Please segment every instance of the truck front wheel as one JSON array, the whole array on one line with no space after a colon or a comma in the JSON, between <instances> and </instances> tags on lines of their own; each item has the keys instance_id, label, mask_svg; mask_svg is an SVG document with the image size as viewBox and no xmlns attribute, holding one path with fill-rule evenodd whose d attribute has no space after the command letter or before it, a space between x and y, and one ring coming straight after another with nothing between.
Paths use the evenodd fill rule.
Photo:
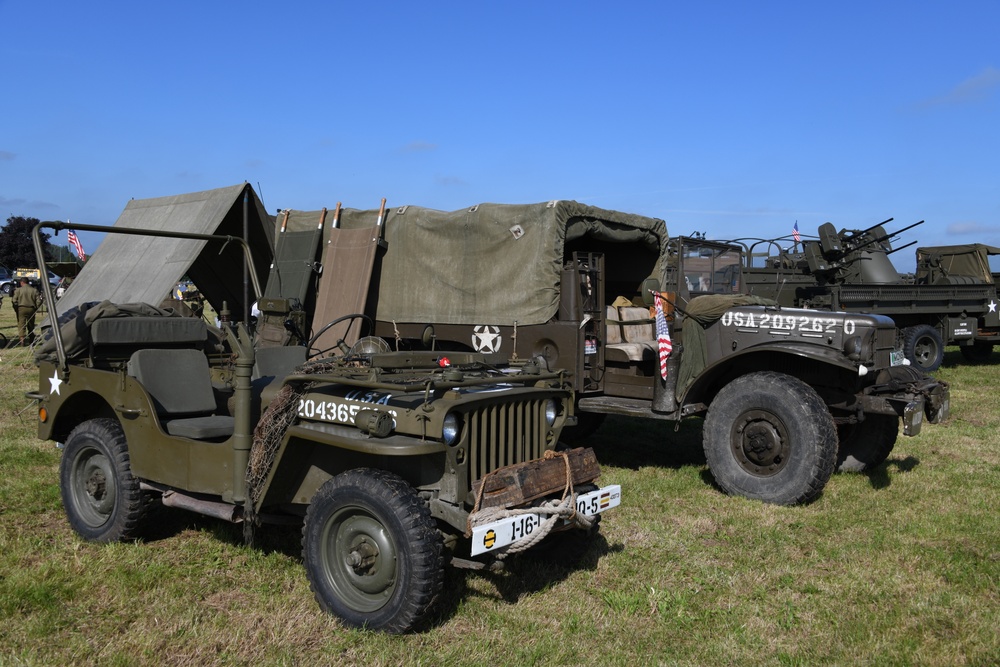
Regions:
<instances>
[{"instance_id":1,"label":"truck front wheel","mask_svg":"<svg viewBox=\"0 0 1000 667\"><path fill-rule=\"evenodd\" d=\"M321 607L339 618L347 625L394 633L407 632L425 618L443 587L443 542L428 507L402 478L385 471L370 469L355 469L331 478L317 492L308 508L303 529L303 558L312 590Z\"/></svg>"},{"instance_id":2,"label":"truck front wheel","mask_svg":"<svg viewBox=\"0 0 1000 667\"><path fill-rule=\"evenodd\" d=\"M838 427L839 446L837 464L837 472L861 472L872 469L886 460L893 449L898 436L899 426L899 418L894 415L873 414L866 417L864 421L854 424L845 424Z\"/></svg>"},{"instance_id":3,"label":"truck front wheel","mask_svg":"<svg viewBox=\"0 0 1000 667\"><path fill-rule=\"evenodd\" d=\"M720 391L710 405L703 429L703 446L709 467L717 483L726 493L781 505L790 505L807 502L819 495L834 470L838 443L835 425L829 411L815 390L797 378L774 372L756 372L737 378Z\"/></svg>"},{"instance_id":4,"label":"truck front wheel","mask_svg":"<svg viewBox=\"0 0 1000 667\"><path fill-rule=\"evenodd\" d=\"M924 324L908 327L902 330L904 356L924 372L931 372L938 369L943 360L944 350L944 342L939 332L932 326Z\"/></svg>"},{"instance_id":5,"label":"truck front wheel","mask_svg":"<svg viewBox=\"0 0 1000 667\"><path fill-rule=\"evenodd\" d=\"M126 438L120 424L116 420L103 418L85 421L72 430L65 443L60 466L60 485L63 502L70 525L84 539L95 542L116 542L134 538L147 506L138 482L132 475Z\"/></svg>"}]
</instances>

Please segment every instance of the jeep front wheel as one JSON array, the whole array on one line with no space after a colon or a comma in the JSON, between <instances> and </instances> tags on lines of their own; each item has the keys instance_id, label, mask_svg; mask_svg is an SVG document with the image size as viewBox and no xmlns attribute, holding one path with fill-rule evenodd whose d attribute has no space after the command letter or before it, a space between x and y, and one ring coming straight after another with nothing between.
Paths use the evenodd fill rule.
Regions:
<instances>
[{"instance_id":1,"label":"jeep front wheel","mask_svg":"<svg viewBox=\"0 0 1000 667\"><path fill-rule=\"evenodd\" d=\"M717 483L726 493L781 505L789 505L807 502L819 495L834 470L838 445L835 425L827 408L815 390L797 378L775 372L758 372L739 377L724 387L710 404L703 429L703 445L709 467Z\"/></svg>"},{"instance_id":2,"label":"jeep front wheel","mask_svg":"<svg viewBox=\"0 0 1000 667\"><path fill-rule=\"evenodd\" d=\"M116 542L134 538L145 511L146 505L138 481L132 476L126 438L119 423L111 419L94 419L78 425L70 434L65 443L60 466L60 483L62 499L70 525L84 539L95 542Z\"/></svg>"},{"instance_id":3,"label":"jeep front wheel","mask_svg":"<svg viewBox=\"0 0 1000 667\"><path fill-rule=\"evenodd\" d=\"M321 607L340 618L346 625L396 633L408 632L423 619L432 607L443 585L442 539L427 506L403 479L383 470L355 469L331 478L317 491L308 508L303 529L303 558L312 590Z\"/></svg>"},{"instance_id":4,"label":"jeep front wheel","mask_svg":"<svg viewBox=\"0 0 1000 667\"><path fill-rule=\"evenodd\" d=\"M899 426L899 418L894 415L873 414L866 416L864 421L853 424L845 424L838 427L839 446L838 451L837 472L861 472L872 469L886 460L893 449L898 436Z\"/></svg>"}]
</instances>

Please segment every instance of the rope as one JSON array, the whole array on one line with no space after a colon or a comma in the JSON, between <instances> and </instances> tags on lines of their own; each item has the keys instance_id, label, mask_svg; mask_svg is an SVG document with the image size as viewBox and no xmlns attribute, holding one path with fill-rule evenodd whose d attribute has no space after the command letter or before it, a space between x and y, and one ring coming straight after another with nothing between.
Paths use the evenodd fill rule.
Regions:
<instances>
[{"instance_id":1,"label":"rope","mask_svg":"<svg viewBox=\"0 0 1000 667\"><path fill-rule=\"evenodd\" d=\"M483 479L478 491L474 507L468 518L466 537L470 536L474 527L509 517L530 514L548 515L536 530L510 545L497 555L498 559L530 549L548 536L560 519L574 524L576 528L587 530L592 527L595 518L581 514L576 511L576 494L573 490L572 472L568 453L549 450L542 457L547 460L560 457L564 460L566 473L566 482L561 498L546 501L537 506L524 508L512 508L496 507L480 509L481 502L487 479L506 468L500 468L486 475Z\"/></svg>"}]
</instances>

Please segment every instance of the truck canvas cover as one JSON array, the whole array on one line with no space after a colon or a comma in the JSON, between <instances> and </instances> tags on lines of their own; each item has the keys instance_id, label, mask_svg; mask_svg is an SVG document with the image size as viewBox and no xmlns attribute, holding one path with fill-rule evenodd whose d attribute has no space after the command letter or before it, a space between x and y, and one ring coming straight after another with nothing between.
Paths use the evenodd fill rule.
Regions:
<instances>
[{"instance_id":1,"label":"truck canvas cover","mask_svg":"<svg viewBox=\"0 0 1000 667\"><path fill-rule=\"evenodd\" d=\"M993 280L989 263L989 255L1000 255L1000 248L982 244L967 244L935 247L921 247L917 249L917 282L927 282L933 269L937 269L945 276L960 276L976 278L980 283L991 284Z\"/></svg>"},{"instance_id":2,"label":"truck canvas cover","mask_svg":"<svg viewBox=\"0 0 1000 667\"><path fill-rule=\"evenodd\" d=\"M382 229L387 248L375 267L372 282L378 285L377 320L455 324L478 322L527 325L542 324L554 317L559 309L561 272L565 261L565 244L584 237L612 243L641 243L659 258L653 277L663 280L668 235L664 220L596 208L569 200L525 205L481 204L449 213L410 205L387 210ZM378 210L342 210L341 229L372 228L378 221Z\"/></svg>"},{"instance_id":3,"label":"truck canvas cover","mask_svg":"<svg viewBox=\"0 0 1000 667\"><path fill-rule=\"evenodd\" d=\"M108 300L114 303L138 303L160 304L183 276L188 275L216 311L221 310L224 300L234 313L242 312L244 288L242 251L235 243L224 248L208 247L208 241L115 234L109 234L89 259L57 306L59 314L83 303ZM114 227L136 228L244 237L244 210L249 234L248 241L261 285L266 281L268 268L273 258L272 221L251 186L241 184L218 189L180 195L129 201Z\"/></svg>"}]
</instances>

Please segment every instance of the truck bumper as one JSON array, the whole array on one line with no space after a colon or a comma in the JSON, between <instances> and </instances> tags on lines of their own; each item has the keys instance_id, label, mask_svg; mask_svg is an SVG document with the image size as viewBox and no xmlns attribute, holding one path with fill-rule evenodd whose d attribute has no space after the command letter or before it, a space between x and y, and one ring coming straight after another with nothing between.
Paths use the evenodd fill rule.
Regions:
<instances>
[{"instance_id":1,"label":"truck bumper","mask_svg":"<svg viewBox=\"0 0 1000 667\"><path fill-rule=\"evenodd\" d=\"M945 421L950 413L950 390L947 383L939 381L908 366L900 366L891 369L879 378L881 382L867 389L860 402L862 410L866 413L883 414L897 414L903 421L903 435L914 436L919 434L923 421L935 424Z\"/></svg>"}]
</instances>

